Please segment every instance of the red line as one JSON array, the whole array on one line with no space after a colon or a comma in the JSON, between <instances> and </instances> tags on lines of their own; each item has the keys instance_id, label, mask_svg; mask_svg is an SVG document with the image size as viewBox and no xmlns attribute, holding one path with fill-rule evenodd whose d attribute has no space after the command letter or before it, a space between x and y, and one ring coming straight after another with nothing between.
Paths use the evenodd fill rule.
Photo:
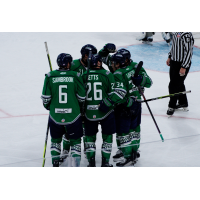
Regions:
<instances>
[{"instance_id":1,"label":"red line","mask_svg":"<svg viewBox=\"0 0 200 200\"><path fill-rule=\"evenodd\" d=\"M47 114L34 114L32 115L24 115L14 116L0 117L0 119L6 118L10 118L21 117L29 117L36 116L40 116L49 115Z\"/></svg>"},{"instance_id":2,"label":"red line","mask_svg":"<svg viewBox=\"0 0 200 200\"><path fill-rule=\"evenodd\" d=\"M50 114L33 114L31 115L24 115L14 116L0 117L0 119L7 118L23 117L27 117L38 116L45 116ZM195 120L200 120L200 119L196 118L181 117L175 116L174 115L171 117L176 118L188 119ZM169 116L166 115L155 115L153 116L167 117ZM150 116L150 114L149 114L143 114L141 115Z\"/></svg>"},{"instance_id":3,"label":"red line","mask_svg":"<svg viewBox=\"0 0 200 200\"><path fill-rule=\"evenodd\" d=\"M195 45L193 46L199 49L200 49L200 47L199 47Z\"/></svg>"},{"instance_id":4,"label":"red line","mask_svg":"<svg viewBox=\"0 0 200 200\"><path fill-rule=\"evenodd\" d=\"M13 117L13 116L6 112L1 109L0 108L0 112L1 112L9 116L9 117Z\"/></svg>"}]
</instances>

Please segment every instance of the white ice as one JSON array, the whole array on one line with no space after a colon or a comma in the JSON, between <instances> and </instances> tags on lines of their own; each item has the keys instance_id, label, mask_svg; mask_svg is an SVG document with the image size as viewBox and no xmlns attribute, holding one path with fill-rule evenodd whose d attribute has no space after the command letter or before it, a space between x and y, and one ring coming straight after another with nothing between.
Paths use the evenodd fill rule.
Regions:
<instances>
[{"instance_id":1,"label":"white ice","mask_svg":"<svg viewBox=\"0 0 200 200\"><path fill-rule=\"evenodd\" d=\"M0 64L1 68L0 81L0 167L19 167L17 166L42 167L42 162L47 123L48 119L48 111L45 110L42 105L41 95L45 73L50 71L45 49L44 42L47 41L49 49L53 69L57 69L56 60L59 53L70 53L74 59L80 58L80 50L82 46L89 43L95 45L99 51L108 42L115 43L117 47L135 44L142 44L135 38L140 34L131 32L125 33L122 32L118 33L83 33L79 32L73 33L4 33L0 32ZM143 104L142 111L141 138L141 145L140 147L141 155L135 167L200 167L200 161L199 157L200 151L200 113L199 100L200 96L198 80L200 72L194 72L189 74L185 82L186 88L192 91L188 96L189 106L189 112L176 112L172 118L168 119L166 113L169 99L157 100L148 103L153 113L157 123L165 140L163 143L145 104ZM146 70L153 81L153 86L149 89L145 89L145 95L147 99L161 96L168 94L168 89L169 77L168 73ZM97 142L97 166L101 166L101 158L100 154L101 144L101 134L99 131ZM50 155L50 134L48 138L46 157L47 159L45 166L51 166ZM161 33L154 34L154 41L163 41ZM115 137L114 136L112 155L117 151ZM82 154L82 161L81 166L87 166L87 162ZM200 47L200 39L195 39L195 45ZM167 69L168 67L164 62L159 65L165 65ZM135 58L133 53L131 58Z\"/></svg>"}]
</instances>

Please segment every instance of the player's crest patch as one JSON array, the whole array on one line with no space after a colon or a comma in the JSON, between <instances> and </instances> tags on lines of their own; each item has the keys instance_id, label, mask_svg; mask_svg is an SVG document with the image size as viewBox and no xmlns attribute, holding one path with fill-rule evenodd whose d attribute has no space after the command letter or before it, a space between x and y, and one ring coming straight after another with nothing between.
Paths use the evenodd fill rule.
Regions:
<instances>
[{"instance_id":1,"label":"player's crest patch","mask_svg":"<svg viewBox=\"0 0 200 200\"><path fill-rule=\"evenodd\" d=\"M93 115L93 119L96 119L96 115Z\"/></svg>"},{"instance_id":2,"label":"player's crest patch","mask_svg":"<svg viewBox=\"0 0 200 200\"><path fill-rule=\"evenodd\" d=\"M190 38L188 36L186 39L187 44L189 41L190 43Z\"/></svg>"},{"instance_id":3,"label":"player's crest patch","mask_svg":"<svg viewBox=\"0 0 200 200\"><path fill-rule=\"evenodd\" d=\"M65 119L62 119L61 122L65 122Z\"/></svg>"}]
</instances>

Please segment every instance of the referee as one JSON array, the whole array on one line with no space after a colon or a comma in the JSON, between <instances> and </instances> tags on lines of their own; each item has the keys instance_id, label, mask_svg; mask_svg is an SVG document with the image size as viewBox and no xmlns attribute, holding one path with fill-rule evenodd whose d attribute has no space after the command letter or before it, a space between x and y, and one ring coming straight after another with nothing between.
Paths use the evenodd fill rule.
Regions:
<instances>
[{"instance_id":1,"label":"referee","mask_svg":"<svg viewBox=\"0 0 200 200\"><path fill-rule=\"evenodd\" d=\"M168 55L168 58L166 62L167 65L170 66L169 75L170 75L169 90L169 94L171 94L186 91L185 87L184 82L190 69L192 56L193 52L194 39L192 33L190 32L174 32L172 35L172 44L171 49ZM187 110L188 104L187 98L186 94L175 97L170 97L170 100L168 106L167 115L173 115L175 109L179 108L183 108Z\"/></svg>"}]
</instances>

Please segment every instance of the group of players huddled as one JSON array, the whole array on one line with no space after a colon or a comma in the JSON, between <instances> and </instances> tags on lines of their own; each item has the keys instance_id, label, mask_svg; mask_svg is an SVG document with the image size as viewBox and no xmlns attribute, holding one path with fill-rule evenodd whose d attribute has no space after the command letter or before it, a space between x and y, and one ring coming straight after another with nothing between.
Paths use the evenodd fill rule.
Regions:
<instances>
[{"instance_id":1,"label":"group of players huddled","mask_svg":"<svg viewBox=\"0 0 200 200\"><path fill-rule=\"evenodd\" d=\"M122 49L116 50L116 46L111 43L107 43L98 53L95 46L88 44L82 47L81 52L82 57L74 61L70 54L62 53L57 57L57 62L59 69L50 72L46 75L41 98L42 98L44 107L50 111L49 120L51 139L51 147L52 163L54 167L58 167L62 160L68 156L71 149L71 157L81 158L81 139L83 136L84 150L89 163L88 167L95 167L96 136L98 132L98 125L101 125L103 143L101 149L102 160L101 167L112 167L113 165L109 164L110 157L112 149L113 136L116 132L116 139L118 150L112 160L118 163L115 165L120 167L133 165L140 156L138 149L140 145L141 104L141 94L139 93L138 86L149 88L152 84L152 80L147 74L143 67L141 69L138 76L134 77L135 71L138 65L137 63L132 61L130 52L126 49ZM109 71L102 68L102 63L108 66ZM61 142L63 147L61 154Z\"/></svg>"}]
</instances>

